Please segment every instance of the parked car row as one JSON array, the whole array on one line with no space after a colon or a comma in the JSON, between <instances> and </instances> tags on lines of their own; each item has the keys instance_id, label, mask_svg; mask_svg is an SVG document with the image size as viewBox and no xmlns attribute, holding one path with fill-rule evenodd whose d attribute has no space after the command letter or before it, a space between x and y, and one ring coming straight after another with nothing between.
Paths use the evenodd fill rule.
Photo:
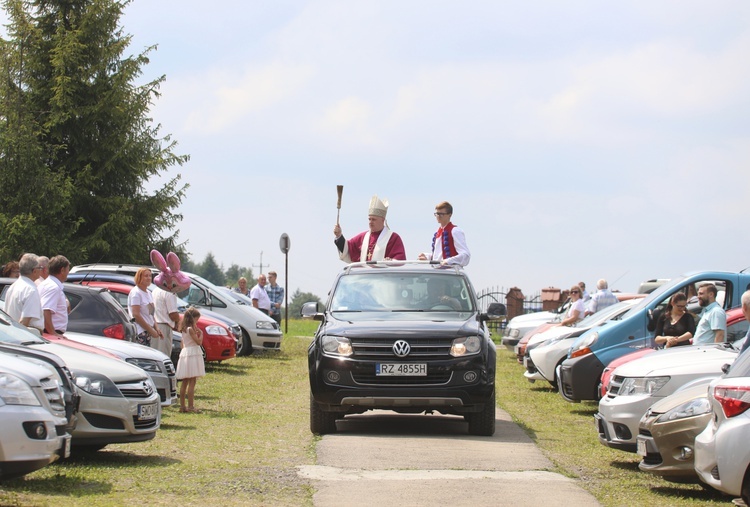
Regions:
<instances>
[{"instance_id":1,"label":"parked car row","mask_svg":"<svg viewBox=\"0 0 750 507\"><path fill-rule=\"evenodd\" d=\"M3 430L0 434L0 478L4 479L28 473L69 454L73 450L97 450L109 444L144 441L154 438L161 422L161 401L155 385L146 371L103 350L61 337L40 337L0 311L0 409L3 419ZM40 406L47 414L40 412Z\"/></svg>"},{"instance_id":2,"label":"parked car row","mask_svg":"<svg viewBox=\"0 0 750 507\"><path fill-rule=\"evenodd\" d=\"M745 438L750 427L750 354L738 355L749 325L740 306L741 294L750 288L750 274L730 273L705 271L666 281L643 299L613 305L569 328L554 327L535 336L527 346L524 358L524 375L532 381L544 379L554 386L564 400L571 402L586 400L599 401L595 418L600 442L609 447L641 455L640 469L675 482L700 482L748 501L750 494L750 445ZM717 300L727 311L727 330L724 343L657 349L653 340L656 322L675 293L684 293L695 315L700 310L694 297L698 287L705 283L713 283L718 290Z\"/></svg>"}]
</instances>

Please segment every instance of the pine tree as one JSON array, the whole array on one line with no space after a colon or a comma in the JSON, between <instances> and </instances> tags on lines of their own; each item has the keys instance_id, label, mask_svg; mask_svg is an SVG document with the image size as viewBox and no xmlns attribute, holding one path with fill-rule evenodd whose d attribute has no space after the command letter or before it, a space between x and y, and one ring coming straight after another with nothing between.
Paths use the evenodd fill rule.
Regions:
<instances>
[{"instance_id":1,"label":"pine tree","mask_svg":"<svg viewBox=\"0 0 750 507\"><path fill-rule=\"evenodd\" d=\"M188 186L180 184L179 173L154 192L146 192L146 182L187 161L189 156L175 154L176 144L169 135L161 136L161 125L153 125L148 111L158 95L164 75L143 85L136 85L153 46L134 56L124 54L132 40L118 24L124 7L129 3L110 0L3 0L10 19L9 40L2 41L3 59L0 121L6 122L0 133L0 161L11 169L3 182L4 193L0 198L1 220L14 225L18 237L15 244L2 238L0 252L36 251L41 254L65 253L72 262L122 262L147 263L151 247L164 251L178 249L176 225L182 217L175 212ZM33 225L41 226L47 242L32 235L23 235ZM35 185L42 181L55 199L41 198ZM40 203L35 207L17 197L17 202L7 202L15 194L28 194L27 201ZM32 167L33 183L20 177ZM50 212L38 208L52 205ZM14 148L17 156L8 158Z\"/></svg>"}]
</instances>

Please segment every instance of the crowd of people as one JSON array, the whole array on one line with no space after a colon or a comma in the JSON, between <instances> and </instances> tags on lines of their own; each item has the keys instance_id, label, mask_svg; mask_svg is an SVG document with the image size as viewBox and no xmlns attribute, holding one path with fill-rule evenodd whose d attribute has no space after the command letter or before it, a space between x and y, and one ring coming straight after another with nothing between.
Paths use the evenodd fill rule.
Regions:
<instances>
[{"instance_id":1,"label":"crowd of people","mask_svg":"<svg viewBox=\"0 0 750 507\"><path fill-rule=\"evenodd\" d=\"M724 342L726 332L726 312L716 300L718 292L717 287L710 282L698 287L696 299L702 310L696 325L696 316L687 311L688 297L683 291L673 295L657 320L655 331L655 343L665 348L688 345L701 345ZM558 325L563 326L572 326L584 318L618 302L617 298L609 289L606 279L600 279L597 283L597 292L590 296L586 290L584 282L580 282L569 289L570 305L565 315ZM750 306L750 290L747 297ZM746 299L743 295L743 308Z\"/></svg>"}]
</instances>

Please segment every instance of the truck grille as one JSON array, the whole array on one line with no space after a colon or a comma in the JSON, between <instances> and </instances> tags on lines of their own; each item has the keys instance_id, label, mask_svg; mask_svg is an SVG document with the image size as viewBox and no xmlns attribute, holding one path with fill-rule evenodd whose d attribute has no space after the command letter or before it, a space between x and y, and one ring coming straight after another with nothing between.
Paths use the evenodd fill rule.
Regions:
<instances>
[{"instance_id":1,"label":"truck grille","mask_svg":"<svg viewBox=\"0 0 750 507\"><path fill-rule=\"evenodd\" d=\"M364 385L376 385L380 386L387 385L406 385L410 386L421 385L443 385L447 384L451 381L452 375L451 371L432 373L431 374L428 367L428 376L420 377L408 376L410 377L376 376L373 372L372 374L352 373L352 378L357 384Z\"/></svg>"},{"instance_id":2,"label":"truck grille","mask_svg":"<svg viewBox=\"0 0 750 507\"><path fill-rule=\"evenodd\" d=\"M426 359L442 359L450 357L450 351L454 337L442 338L409 338L397 337L395 338L374 339L370 338L357 338L351 340L354 352L354 356L359 359L375 359L392 358L396 357L393 351L393 345L398 340L404 340L408 342L411 348L408 358L411 359L415 358Z\"/></svg>"}]
</instances>

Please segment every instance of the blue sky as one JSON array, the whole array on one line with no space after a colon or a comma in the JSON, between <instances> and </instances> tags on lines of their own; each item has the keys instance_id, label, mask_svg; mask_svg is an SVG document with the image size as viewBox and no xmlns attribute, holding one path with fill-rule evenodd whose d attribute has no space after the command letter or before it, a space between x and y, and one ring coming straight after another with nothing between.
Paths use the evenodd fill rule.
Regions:
<instances>
[{"instance_id":1,"label":"blue sky","mask_svg":"<svg viewBox=\"0 0 750 507\"><path fill-rule=\"evenodd\" d=\"M192 159L179 170L191 187L180 209L184 216L179 233L197 262L211 251L222 264L258 265L263 251L263 270L276 269L283 285L284 258L277 244L282 233L290 234L289 287L324 297L341 264L332 241L336 214L336 185L344 185L340 224L348 237L364 230L370 195L389 199L388 223L403 237L409 259L428 248L435 228L433 205L445 199L455 205L454 222L465 229L473 260L467 269L476 288L518 286L526 293L606 277L614 288L631 292L646 278L670 278L687 271L705 269L739 270L750 266L745 220L750 189L750 65L750 3L743 1L528 2L480 1L240 1L134 0L121 20L125 32L133 35L132 52L157 44L143 78L167 75L152 116Z\"/></svg>"}]
</instances>

